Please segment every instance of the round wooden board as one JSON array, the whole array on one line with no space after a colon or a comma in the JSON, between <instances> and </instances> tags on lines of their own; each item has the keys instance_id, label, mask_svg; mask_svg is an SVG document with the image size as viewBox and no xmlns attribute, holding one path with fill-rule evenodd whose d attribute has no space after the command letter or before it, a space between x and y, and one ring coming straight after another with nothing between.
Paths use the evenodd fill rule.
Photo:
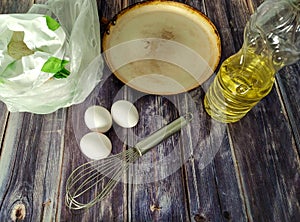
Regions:
<instances>
[{"instance_id":1,"label":"round wooden board","mask_svg":"<svg viewBox=\"0 0 300 222\"><path fill-rule=\"evenodd\" d=\"M207 17L198 11L182 3L167 1L150 1L133 5L120 12L110 24L103 38L102 45L105 59L112 72L124 83L135 89L146 93L164 95L175 94L188 91L200 85L212 75L219 62L221 53L220 38L218 33L215 27Z\"/></svg>"}]
</instances>

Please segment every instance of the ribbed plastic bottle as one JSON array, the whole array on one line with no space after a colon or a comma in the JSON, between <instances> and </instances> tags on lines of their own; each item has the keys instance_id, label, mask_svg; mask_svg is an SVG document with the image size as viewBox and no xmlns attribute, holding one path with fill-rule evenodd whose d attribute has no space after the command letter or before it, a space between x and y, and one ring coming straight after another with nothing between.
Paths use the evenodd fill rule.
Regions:
<instances>
[{"instance_id":1,"label":"ribbed plastic bottle","mask_svg":"<svg viewBox=\"0 0 300 222\"><path fill-rule=\"evenodd\" d=\"M208 114L213 118L221 122L228 123L236 122L246 115L248 111L270 92L275 80L275 75L282 67L297 62L300 58L300 0L266 0L263 4L258 7L256 11L251 17L245 28L244 35L244 43L240 51L224 61L220 68L214 81L206 93L204 101L205 108Z\"/></svg>"}]
</instances>

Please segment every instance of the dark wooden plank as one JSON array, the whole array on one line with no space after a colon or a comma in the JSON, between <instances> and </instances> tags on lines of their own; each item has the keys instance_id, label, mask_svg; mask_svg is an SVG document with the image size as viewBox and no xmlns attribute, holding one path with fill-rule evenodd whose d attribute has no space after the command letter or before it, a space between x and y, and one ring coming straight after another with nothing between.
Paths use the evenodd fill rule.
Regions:
<instances>
[{"instance_id":1,"label":"dark wooden plank","mask_svg":"<svg viewBox=\"0 0 300 222\"><path fill-rule=\"evenodd\" d=\"M300 98L299 96L300 78L299 72L300 68L300 62L299 62L295 64L287 67L280 71L277 75L277 80L280 92L281 92L282 97L285 108L290 122L297 145L298 149L298 153L300 153Z\"/></svg>"},{"instance_id":2,"label":"dark wooden plank","mask_svg":"<svg viewBox=\"0 0 300 222\"><path fill-rule=\"evenodd\" d=\"M237 0L232 1L222 0L217 1L205 1L205 9L204 13L210 18L215 25L220 34L222 47L222 55L221 62L236 52L240 49L243 43L243 35L245 26L250 16L254 11L259 4L259 1L253 2L250 0L245 1Z\"/></svg>"},{"instance_id":3,"label":"dark wooden plank","mask_svg":"<svg viewBox=\"0 0 300 222\"><path fill-rule=\"evenodd\" d=\"M194 113L194 120L187 128L186 133L183 134L181 146L182 146L183 167L184 182L186 187L188 208L191 221L224 221L222 210L218 192L218 187L216 181L215 167L213 160L221 145L220 141L224 136L224 131L218 133L216 125L212 124L205 113L202 102L204 96L204 92L202 88L198 88L187 93L184 98L178 96L176 103L181 113L185 113L189 111ZM239 202L237 206L242 206ZM235 211L239 212L238 207ZM236 206L234 203L232 206Z\"/></svg>"},{"instance_id":4,"label":"dark wooden plank","mask_svg":"<svg viewBox=\"0 0 300 222\"><path fill-rule=\"evenodd\" d=\"M186 199L187 200L184 183L184 178L180 169L181 158L180 149L173 149L181 145L182 141L179 132L167 139L140 158L134 168L130 172L130 182L134 184L129 187L129 198L131 201L128 210L131 214L130 220L135 221L190 221ZM169 98L158 96L145 96L138 101L137 105L140 112L140 122L137 127L136 135L141 139L178 117L178 114L175 109ZM174 154L174 158L169 159L171 155ZM127 94L132 96L132 93Z\"/></svg>"},{"instance_id":5,"label":"dark wooden plank","mask_svg":"<svg viewBox=\"0 0 300 222\"><path fill-rule=\"evenodd\" d=\"M231 137L241 178L246 200L248 213L254 221L260 221L264 220L271 221L296 221L300 214L300 209L298 204L299 196L295 195L299 186L299 172L300 164L295 142L290 126L288 124L288 119L281 107L277 97L275 93L271 93L265 100L258 105L257 109L253 109L244 119L237 123L230 126ZM242 132L247 132L247 134L241 133Z\"/></svg>"},{"instance_id":6,"label":"dark wooden plank","mask_svg":"<svg viewBox=\"0 0 300 222\"><path fill-rule=\"evenodd\" d=\"M131 199L129 211L130 217L130 221L190 221L187 205L185 192L181 192L184 184L182 184L182 176L180 170L165 179L158 180L155 182L147 184L135 185L130 189L131 195L130 194Z\"/></svg>"},{"instance_id":7,"label":"dark wooden plank","mask_svg":"<svg viewBox=\"0 0 300 222\"><path fill-rule=\"evenodd\" d=\"M35 115L27 113L18 113L10 114L7 129L5 133L0 162L1 169L8 169L1 173L1 180L0 197L1 201L0 210L0 221L17 221L19 214L24 217L24 221L41 220L50 221L55 214L57 197L62 159L62 140L64 129L64 109L49 115Z\"/></svg>"},{"instance_id":8,"label":"dark wooden plank","mask_svg":"<svg viewBox=\"0 0 300 222\"><path fill-rule=\"evenodd\" d=\"M204 91L200 90L195 91L192 98L197 102L197 109L199 112L199 119L198 126L191 127L191 138L199 138L197 140L190 142L190 148L184 146L184 149L190 149L193 154L188 160L185 165L185 174L189 200L188 200L191 218L195 221L226 221L233 218L238 221L247 221L247 217L238 179L236 175L234 163L232 157L227 135L227 128L225 124L218 123L210 119L205 112L202 103L204 95Z\"/></svg>"},{"instance_id":9,"label":"dark wooden plank","mask_svg":"<svg viewBox=\"0 0 300 222\"><path fill-rule=\"evenodd\" d=\"M3 139L3 136L5 132L6 128L7 121L9 113L7 110L6 105L2 102L0 102L0 114L1 112L0 119L0 141L4 140ZM1 150L2 146L0 146L0 152L1 154Z\"/></svg>"},{"instance_id":10,"label":"dark wooden plank","mask_svg":"<svg viewBox=\"0 0 300 222\"><path fill-rule=\"evenodd\" d=\"M221 210L222 215L225 221L249 221L249 216L247 215L244 194L240 182L235 160L233 160L232 156L233 150L230 148L228 135L226 134L223 139L219 152L216 155L214 161L217 188L218 190L218 197L220 202Z\"/></svg>"},{"instance_id":11,"label":"dark wooden plank","mask_svg":"<svg viewBox=\"0 0 300 222\"><path fill-rule=\"evenodd\" d=\"M221 64L223 60L227 58L238 50L238 48L235 48L233 36L234 36L232 32L231 21L227 14L230 9L231 8L227 8L226 0L216 1L218 2L210 1L205 1L205 9L204 13L209 17L216 27L220 35L221 41L221 60L220 64Z\"/></svg>"},{"instance_id":12,"label":"dark wooden plank","mask_svg":"<svg viewBox=\"0 0 300 222\"><path fill-rule=\"evenodd\" d=\"M13 0L11 1L0 1L0 14L18 13L26 13L29 9L32 6L33 2L32 0Z\"/></svg>"},{"instance_id":13,"label":"dark wooden plank","mask_svg":"<svg viewBox=\"0 0 300 222\"><path fill-rule=\"evenodd\" d=\"M198 140L190 142L189 146L193 154L188 160L185 165L186 182L189 195L189 205L191 218L195 221L228 221L232 220L241 221L248 221L248 217L246 213L243 193L240 188L239 176L235 170L235 163L232 158L232 151L228 140L227 131L227 125L219 123L210 119L205 112L202 103L204 95L204 90L195 90L192 97L197 103L197 109L200 115L198 125L191 127L191 138L197 137ZM198 134L194 132L199 130Z\"/></svg>"}]
</instances>

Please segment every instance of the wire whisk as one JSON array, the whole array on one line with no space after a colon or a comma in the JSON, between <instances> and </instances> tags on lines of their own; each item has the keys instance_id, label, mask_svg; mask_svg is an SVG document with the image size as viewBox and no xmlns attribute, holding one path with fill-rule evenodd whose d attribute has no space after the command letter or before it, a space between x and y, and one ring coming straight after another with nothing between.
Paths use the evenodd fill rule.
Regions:
<instances>
[{"instance_id":1,"label":"wire whisk","mask_svg":"<svg viewBox=\"0 0 300 222\"><path fill-rule=\"evenodd\" d=\"M180 117L169 124L158 130L129 149L118 154L110 156L104 159L91 161L84 164L75 169L70 175L66 184L66 205L73 210L78 210L88 208L94 205L105 198L116 186L121 178L127 171L131 163L133 163L143 155L164 140L188 124L192 120L193 116L190 112L185 115ZM91 198L87 201L82 201L87 198ZM94 188L96 195L92 192Z\"/></svg>"}]
</instances>

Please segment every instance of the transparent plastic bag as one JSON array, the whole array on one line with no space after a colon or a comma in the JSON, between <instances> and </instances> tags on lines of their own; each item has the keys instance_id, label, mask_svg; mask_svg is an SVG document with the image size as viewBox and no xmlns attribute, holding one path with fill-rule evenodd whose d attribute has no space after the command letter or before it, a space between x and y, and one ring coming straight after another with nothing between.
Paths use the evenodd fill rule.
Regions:
<instances>
[{"instance_id":1,"label":"transparent plastic bag","mask_svg":"<svg viewBox=\"0 0 300 222\"><path fill-rule=\"evenodd\" d=\"M9 111L14 112L28 112L40 114L44 114L53 112L60 108L69 106L83 102L90 93L99 82L102 76L103 64L103 60L101 54L100 28L96 0L48 0L47 4L34 4L28 13L47 15L57 20L65 32L66 36L66 54L69 60L68 68L71 74L66 78L52 78L40 85L29 88L23 88L13 82L5 82L0 83L0 99L6 104Z\"/></svg>"}]
</instances>

